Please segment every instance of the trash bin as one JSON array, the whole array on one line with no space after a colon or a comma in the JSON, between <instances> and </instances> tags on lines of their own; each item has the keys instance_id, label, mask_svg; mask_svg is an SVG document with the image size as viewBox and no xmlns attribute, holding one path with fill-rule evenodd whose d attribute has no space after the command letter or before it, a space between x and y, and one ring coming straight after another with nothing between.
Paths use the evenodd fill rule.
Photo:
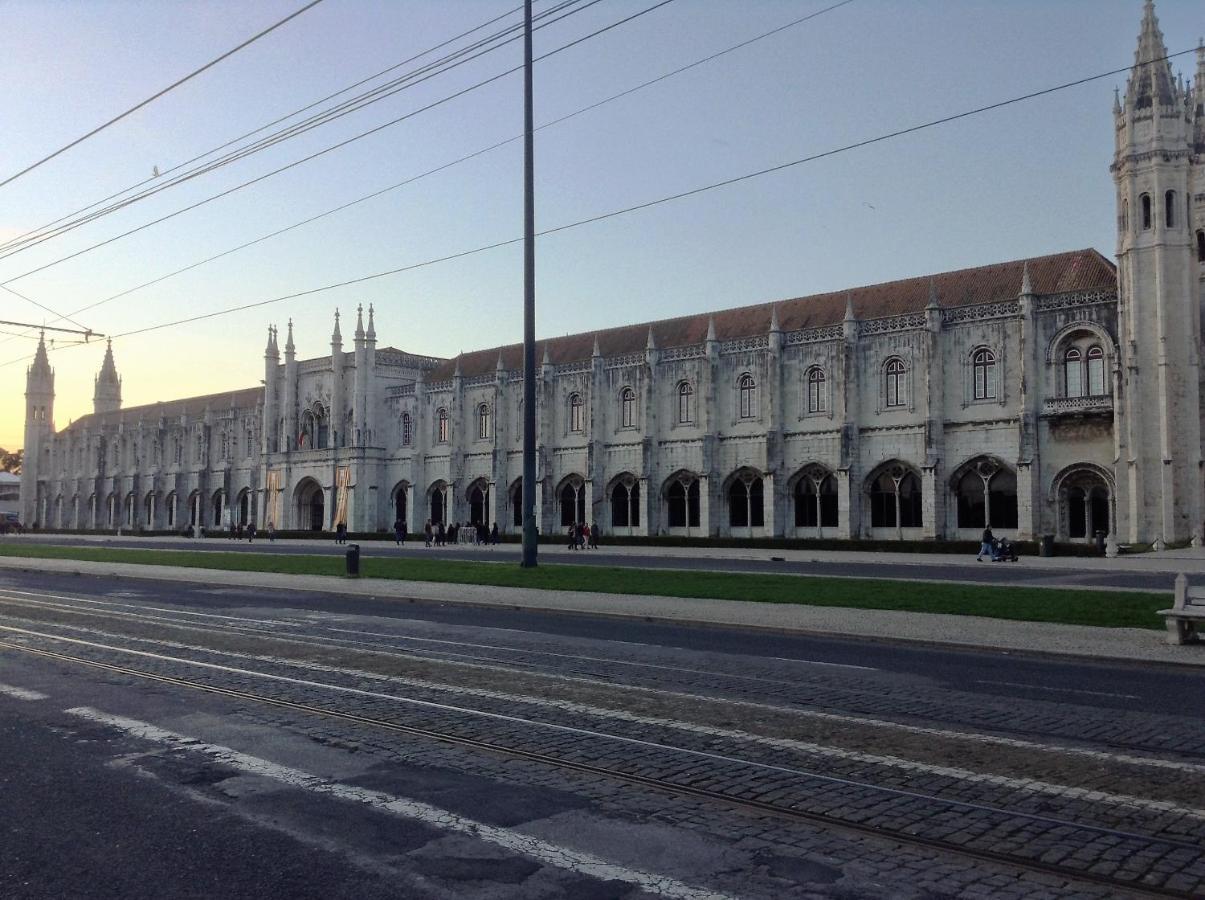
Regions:
<instances>
[{"instance_id":1,"label":"trash bin","mask_svg":"<svg viewBox=\"0 0 1205 900\"><path fill-rule=\"evenodd\" d=\"M346 567L346 577L359 577L360 571L360 545L356 544L348 545L345 553Z\"/></svg>"},{"instance_id":2,"label":"trash bin","mask_svg":"<svg viewBox=\"0 0 1205 900\"><path fill-rule=\"evenodd\" d=\"M1039 555L1042 557L1052 557L1054 554L1054 535L1045 534L1040 536L1039 541Z\"/></svg>"},{"instance_id":3,"label":"trash bin","mask_svg":"<svg viewBox=\"0 0 1205 900\"><path fill-rule=\"evenodd\" d=\"M1095 543L1096 549L1099 555L1105 555L1106 549L1106 540L1107 536L1105 531L1101 530L1097 530L1095 533Z\"/></svg>"}]
</instances>

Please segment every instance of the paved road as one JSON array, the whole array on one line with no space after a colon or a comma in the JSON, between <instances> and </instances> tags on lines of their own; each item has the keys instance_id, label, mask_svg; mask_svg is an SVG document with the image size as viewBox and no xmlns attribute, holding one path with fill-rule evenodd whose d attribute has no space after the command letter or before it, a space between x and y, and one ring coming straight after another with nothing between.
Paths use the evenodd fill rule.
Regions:
<instances>
[{"instance_id":1,"label":"paved road","mask_svg":"<svg viewBox=\"0 0 1205 900\"><path fill-rule=\"evenodd\" d=\"M970 581L1034 587L1100 587L1171 591L1177 571L1102 571L1089 561L1056 569L1026 566L1024 559L1017 563L974 563L973 557L960 564L951 564L947 558L928 563L919 553L915 562L904 565L867 561L816 561L770 560L773 551L764 550L765 558L751 559L704 556L665 556L635 555L605 546L601 550L549 556L550 562L611 568L617 567L875 578L902 578L932 581ZM272 543L260 539L253 543L218 539L193 540L106 538L102 546L120 548L194 550L343 556L345 549L330 542ZM521 553L517 544L504 544L489 548L465 547L424 548L420 543L410 542L401 550L389 541L367 541L359 544L364 558L415 555L432 558L518 562ZM97 546L97 539L70 535L29 536L22 539L62 546Z\"/></svg>"},{"instance_id":2,"label":"paved road","mask_svg":"<svg viewBox=\"0 0 1205 900\"><path fill-rule=\"evenodd\" d=\"M113 581L0 572L0 758L16 761L0 768L0 895L7 897L550 897L1097 897L1127 895L1136 878L1175 897L1205 887L1205 743L1204 674L1184 669L1102 665L1001 654L506 611L127 579ZM1108 887L1083 880L1089 868L1117 882ZM1036 876L1027 863L1055 865L1060 873Z\"/></svg>"}]
</instances>

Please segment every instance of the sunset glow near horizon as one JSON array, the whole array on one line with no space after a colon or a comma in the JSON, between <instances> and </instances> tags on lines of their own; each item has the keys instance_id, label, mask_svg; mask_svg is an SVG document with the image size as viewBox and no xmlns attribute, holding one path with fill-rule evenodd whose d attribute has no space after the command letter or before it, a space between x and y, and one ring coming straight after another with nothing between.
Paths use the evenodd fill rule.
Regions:
<instances>
[{"instance_id":1,"label":"sunset glow near horizon","mask_svg":"<svg viewBox=\"0 0 1205 900\"><path fill-rule=\"evenodd\" d=\"M1084 247L1114 256L1113 100L1121 75L676 202L541 238L537 247L539 336L552 336L826 291ZM1066 0L1062 2L856 2L537 134L537 228L554 227L1132 63L1142 6L1138 0ZM507 139L522 128L521 80L514 74L268 180L25 278L21 275L424 106L521 62L519 42L368 108L0 261L0 282L60 314L72 311ZM0 242L12 239L512 9L515 2L326 2L137 113L0 189ZM98 334L118 334L193 315L282 296L515 238L522 230L522 145L519 141L73 317ZM294 319L298 359L329 355L334 309L342 310L345 348L349 347L357 304L374 304L379 344L439 357L521 339L522 249L515 244L380 279L117 340L112 344L126 407L253 386L261 380L267 327ZM0 64L0 118L10 139L0 144L0 181L300 7L300 2L65 5L18 1L7 5L10 46ZM536 124L553 120L830 3L677 1L537 65ZM105 342L65 348L60 334L50 358L56 373L56 427L88 413ZM0 447L19 448L23 435L25 371L34 341L6 334L0 336ZM536 34L537 56L653 4L606 0ZM1156 6L1170 53L1194 48L1205 25L1199 2L1161 0ZM0 319L51 324L57 317L11 293L0 293ZM1186 54L1172 68L1190 78L1196 61Z\"/></svg>"}]
</instances>

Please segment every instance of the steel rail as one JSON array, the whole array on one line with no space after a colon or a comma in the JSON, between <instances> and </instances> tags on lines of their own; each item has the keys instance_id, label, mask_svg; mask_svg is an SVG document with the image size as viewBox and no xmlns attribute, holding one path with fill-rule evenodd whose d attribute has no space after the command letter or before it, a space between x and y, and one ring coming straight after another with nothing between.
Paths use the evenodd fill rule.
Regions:
<instances>
[{"instance_id":1,"label":"steel rail","mask_svg":"<svg viewBox=\"0 0 1205 900\"><path fill-rule=\"evenodd\" d=\"M260 694L236 688L224 687L177 676L165 675L125 666L0 640L2 648L198 691L329 718L536 763L565 770L616 780L667 794L711 801L742 810L765 814L883 840L887 840L1017 869L1115 889L1124 888L1131 897L1198 899L1199 893L1160 886L1145 886L1140 883L994 851L962 846L951 842L845 820L840 817L731 796L718 791L668 781L499 744L488 741ZM1153 843L1181 847L1182 843L1154 837L1138 836ZM1110 831L1089 827L1093 831Z\"/></svg>"}]
</instances>

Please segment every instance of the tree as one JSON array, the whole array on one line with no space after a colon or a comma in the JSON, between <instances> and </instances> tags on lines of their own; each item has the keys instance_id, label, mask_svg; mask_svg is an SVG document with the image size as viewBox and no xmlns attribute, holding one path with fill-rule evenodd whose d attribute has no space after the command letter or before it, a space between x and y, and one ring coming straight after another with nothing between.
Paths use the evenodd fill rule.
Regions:
<instances>
[{"instance_id":1,"label":"tree","mask_svg":"<svg viewBox=\"0 0 1205 900\"><path fill-rule=\"evenodd\" d=\"M23 449L19 449L15 451L8 451L0 447L0 471L20 475L22 470L23 453Z\"/></svg>"}]
</instances>

